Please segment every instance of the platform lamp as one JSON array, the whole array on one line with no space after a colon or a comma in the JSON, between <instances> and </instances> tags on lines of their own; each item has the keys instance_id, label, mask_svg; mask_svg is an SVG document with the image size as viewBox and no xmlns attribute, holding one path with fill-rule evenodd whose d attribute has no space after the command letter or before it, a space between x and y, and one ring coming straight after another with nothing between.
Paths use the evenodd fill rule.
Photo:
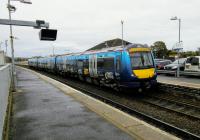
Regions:
<instances>
[{"instance_id":1,"label":"platform lamp","mask_svg":"<svg viewBox=\"0 0 200 140\"><path fill-rule=\"evenodd\" d=\"M181 23L181 19L176 16L174 17L173 17L169 20L178 20L179 24L179 31L178 29L179 32L178 37L178 41L179 45L181 42L180 37ZM178 48L178 61L177 74L176 76L179 77L180 76L180 72L179 61L179 49L181 48Z\"/></svg>"},{"instance_id":2,"label":"platform lamp","mask_svg":"<svg viewBox=\"0 0 200 140\"><path fill-rule=\"evenodd\" d=\"M12 5L11 6L11 1L18 1L22 3L28 4L32 4L33 3L29 0L8 0L8 2L7 6L9 14L10 26L10 42L11 46L12 60L12 70L11 75L12 73L11 79L12 91L13 91L17 90L15 88L15 81L14 77L15 73L15 67L14 62L15 64L14 59L14 45L13 41L14 37L13 38L12 24L11 25L12 20L11 16L11 12L15 12L16 11L16 7Z\"/></svg>"},{"instance_id":3,"label":"platform lamp","mask_svg":"<svg viewBox=\"0 0 200 140\"><path fill-rule=\"evenodd\" d=\"M52 55L55 56L55 47L56 46L52 45L52 49L53 49Z\"/></svg>"},{"instance_id":4,"label":"platform lamp","mask_svg":"<svg viewBox=\"0 0 200 140\"><path fill-rule=\"evenodd\" d=\"M124 39L123 41L124 33L124 22L125 21L121 20L121 26L122 30L121 34L122 38L122 46L124 50Z\"/></svg>"}]
</instances>

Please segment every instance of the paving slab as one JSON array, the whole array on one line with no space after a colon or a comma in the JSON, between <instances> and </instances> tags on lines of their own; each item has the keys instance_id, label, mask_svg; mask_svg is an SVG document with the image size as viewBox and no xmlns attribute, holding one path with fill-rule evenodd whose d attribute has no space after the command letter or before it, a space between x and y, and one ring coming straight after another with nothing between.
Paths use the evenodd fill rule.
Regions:
<instances>
[{"instance_id":1,"label":"paving slab","mask_svg":"<svg viewBox=\"0 0 200 140\"><path fill-rule=\"evenodd\" d=\"M17 86L18 92L14 94L14 111L13 118L12 139L15 140L79 140L127 140L136 139L120 129L100 116L93 112L70 96L65 94L60 90L54 86L42 80L37 76L30 72L17 68Z\"/></svg>"},{"instance_id":2,"label":"paving slab","mask_svg":"<svg viewBox=\"0 0 200 140\"><path fill-rule=\"evenodd\" d=\"M164 84L168 84L175 85L183 86L191 88L200 89L200 77L189 77L185 76L177 77L179 78L170 75L166 76L168 75L158 75L157 79L158 81L159 82Z\"/></svg>"},{"instance_id":3,"label":"paving slab","mask_svg":"<svg viewBox=\"0 0 200 140\"><path fill-rule=\"evenodd\" d=\"M25 135L32 139L39 139L74 139L101 139L116 140L120 139L124 140L128 139L151 140L174 140L178 138L151 125L145 122L127 114L115 108L89 96L84 94L81 92L55 80L33 71L23 68L18 68L18 77L19 81L18 85L21 89L18 94L22 93L24 100L28 100L28 104L30 107L19 111L17 109L14 113L18 115L21 112L26 112L25 117L28 117L29 121L25 122L23 126L27 126L21 130L23 130L25 131ZM41 96L44 103L48 104L44 107L42 107L42 104L33 100L41 100ZM31 85L35 85L35 87L28 88L27 86L31 86ZM32 105L38 108L34 111L33 107ZM30 135L26 134L30 128ZM28 90L32 89L33 94ZM40 137L36 137L39 132ZM50 123L52 118L53 125ZM20 127L15 127L20 130ZM44 90L46 86L47 90ZM36 90L33 88L39 88ZM40 114L43 114L42 118ZM30 85L26 83L31 83ZM26 96L27 92L29 94ZM23 134L23 132L20 135L24 135ZM21 85L19 84L21 81ZM35 116L34 114L38 114ZM22 139L26 139L26 137ZM40 90L37 92L35 91Z\"/></svg>"}]
</instances>

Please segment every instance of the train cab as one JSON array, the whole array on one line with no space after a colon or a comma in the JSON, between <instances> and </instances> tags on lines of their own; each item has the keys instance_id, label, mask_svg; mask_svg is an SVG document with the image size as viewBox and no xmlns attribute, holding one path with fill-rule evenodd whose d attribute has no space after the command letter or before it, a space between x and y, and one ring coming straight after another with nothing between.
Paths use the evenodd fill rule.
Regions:
<instances>
[{"instance_id":1,"label":"train cab","mask_svg":"<svg viewBox=\"0 0 200 140\"><path fill-rule=\"evenodd\" d=\"M123 70L124 72L127 70L126 74L124 73L123 74L124 80L127 80L122 84L126 87L135 88L140 87L145 88L149 88L153 86L157 83L156 78L157 77L154 60L153 55L150 48L146 47L143 45L134 45L136 46L131 46L127 48L127 50L122 54L126 55L123 57L123 64L126 66L123 66Z\"/></svg>"}]
</instances>

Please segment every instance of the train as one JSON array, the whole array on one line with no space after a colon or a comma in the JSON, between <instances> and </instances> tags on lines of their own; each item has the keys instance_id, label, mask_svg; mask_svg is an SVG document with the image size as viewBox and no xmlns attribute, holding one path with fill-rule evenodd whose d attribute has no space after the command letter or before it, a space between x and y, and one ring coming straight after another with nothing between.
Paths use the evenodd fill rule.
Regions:
<instances>
[{"instance_id":1,"label":"train","mask_svg":"<svg viewBox=\"0 0 200 140\"><path fill-rule=\"evenodd\" d=\"M140 91L144 89L149 89L155 87L157 84L157 74L155 66L154 58L153 54L151 50L147 45L137 44L130 44L125 46L120 46L105 48L98 50L92 50L79 53L75 53L44 57L32 58L28 60L28 64L30 68L34 68L40 70L46 71L57 74L79 78L82 81L96 84L100 86L104 86L112 88L116 90L131 89L137 89Z\"/></svg>"}]
</instances>

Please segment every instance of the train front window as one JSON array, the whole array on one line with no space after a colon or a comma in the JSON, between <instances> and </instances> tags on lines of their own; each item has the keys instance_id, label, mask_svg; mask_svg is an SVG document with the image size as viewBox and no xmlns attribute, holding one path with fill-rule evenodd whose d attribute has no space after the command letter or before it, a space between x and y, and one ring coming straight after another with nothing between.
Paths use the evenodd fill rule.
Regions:
<instances>
[{"instance_id":1,"label":"train front window","mask_svg":"<svg viewBox=\"0 0 200 140\"><path fill-rule=\"evenodd\" d=\"M130 53L130 57L131 61L132 69L141 69L152 68L154 67L153 63L153 59L151 53L152 52L133 52L135 53Z\"/></svg>"}]
</instances>

